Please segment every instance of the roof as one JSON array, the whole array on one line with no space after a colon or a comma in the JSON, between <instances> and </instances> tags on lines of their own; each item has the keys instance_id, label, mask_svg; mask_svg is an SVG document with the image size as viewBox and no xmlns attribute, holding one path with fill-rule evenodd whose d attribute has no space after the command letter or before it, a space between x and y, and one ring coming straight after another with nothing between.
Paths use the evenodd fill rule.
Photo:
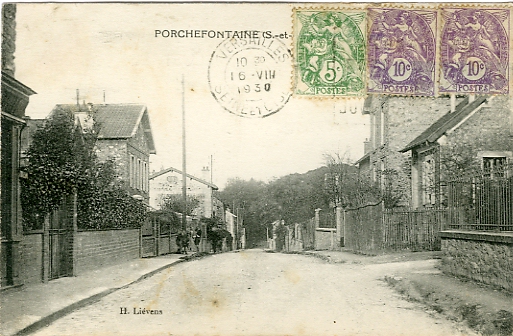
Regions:
<instances>
[{"instance_id":1,"label":"roof","mask_svg":"<svg viewBox=\"0 0 513 336\"><path fill-rule=\"evenodd\" d=\"M141 122L147 140L147 144L151 154L155 154L155 146L148 115L147 106L139 104L102 104L98 105L94 105L95 115L95 120L100 125L100 129L98 133L98 139L125 139L132 138L136 134ZM77 112L77 105L71 104L59 104L53 109L60 108L70 109L72 111Z\"/></svg>"},{"instance_id":2,"label":"roof","mask_svg":"<svg viewBox=\"0 0 513 336\"><path fill-rule=\"evenodd\" d=\"M405 152L414 148L427 142L432 143L437 140L449 130L457 125L461 122L486 101L486 97L478 97L472 102L468 104L468 98L464 99L456 108L454 112L450 112L441 117L430 126L399 152Z\"/></svg>"},{"instance_id":3,"label":"roof","mask_svg":"<svg viewBox=\"0 0 513 336\"><path fill-rule=\"evenodd\" d=\"M354 163L354 165L358 165L359 164L369 157L370 157L370 155L372 151L370 151L365 154L358 160Z\"/></svg>"},{"instance_id":4,"label":"roof","mask_svg":"<svg viewBox=\"0 0 513 336\"><path fill-rule=\"evenodd\" d=\"M169 168L161 170L161 171L151 174L149 178L151 180L156 178L162 175L164 175L170 172L175 172L181 174L183 174L183 172L175 168L171 167L169 167ZM187 177L208 186L214 190L218 190L219 188L215 185L202 179L200 179L196 177L189 174L186 174Z\"/></svg>"}]
</instances>

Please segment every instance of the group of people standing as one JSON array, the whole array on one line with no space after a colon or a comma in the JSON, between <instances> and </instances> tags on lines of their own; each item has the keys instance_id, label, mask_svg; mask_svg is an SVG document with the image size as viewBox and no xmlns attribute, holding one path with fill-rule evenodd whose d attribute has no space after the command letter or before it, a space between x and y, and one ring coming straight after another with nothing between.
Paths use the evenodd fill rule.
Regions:
<instances>
[{"instance_id":1,"label":"group of people standing","mask_svg":"<svg viewBox=\"0 0 513 336\"><path fill-rule=\"evenodd\" d=\"M198 228L196 231L193 230L189 232L183 230L178 233L176 237L176 243L178 247L178 253L182 253L186 254L188 251L192 251L191 240L194 244L195 252L199 252L199 247L201 240L201 229Z\"/></svg>"},{"instance_id":2,"label":"group of people standing","mask_svg":"<svg viewBox=\"0 0 513 336\"><path fill-rule=\"evenodd\" d=\"M177 253L183 253L185 254L190 251L198 252L200 251L199 246L201 242L202 234L201 228L188 232L183 230L178 233L176 237L176 243L178 247ZM213 251L215 253L222 250L223 239L226 238L226 242L227 246L231 247L232 241L232 236L228 231L216 228L207 227L207 233L206 237L210 243L210 247ZM192 242L194 245L194 251L191 245Z\"/></svg>"}]
</instances>

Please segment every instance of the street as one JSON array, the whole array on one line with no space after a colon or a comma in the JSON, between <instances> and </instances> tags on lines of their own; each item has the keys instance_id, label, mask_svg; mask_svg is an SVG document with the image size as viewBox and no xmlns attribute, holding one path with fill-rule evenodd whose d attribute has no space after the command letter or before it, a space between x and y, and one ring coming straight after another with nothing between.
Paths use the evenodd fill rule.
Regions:
<instances>
[{"instance_id":1,"label":"street","mask_svg":"<svg viewBox=\"0 0 513 336\"><path fill-rule=\"evenodd\" d=\"M265 253L260 250L250 250L237 253L218 254L195 261L179 264L140 282L105 297L96 303L78 310L58 320L49 326L38 331L36 335L375 335L462 335L467 334L460 326L438 316L430 315L418 305L404 300L379 279L388 271L402 267L411 267L405 263L366 265L349 263L341 264L330 264L309 256Z\"/></svg>"}]
</instances>

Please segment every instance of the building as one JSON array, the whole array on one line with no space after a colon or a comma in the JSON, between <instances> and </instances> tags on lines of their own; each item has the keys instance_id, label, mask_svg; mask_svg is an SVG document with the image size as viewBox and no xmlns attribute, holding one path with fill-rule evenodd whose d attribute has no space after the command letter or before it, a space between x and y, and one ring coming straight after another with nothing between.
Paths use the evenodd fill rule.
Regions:
<instances>
[{"instance_id":1,"label":"building","mask_svg":"<svg viewBox=\"0 0 513 336\"><path fill-rule=\"evenodd\" d=\"M149 199L149 162L150 154L156 154L147 106L138 104L99 104L101 105L57 104L52 112L59 108L69 109L75 112L77 120L85 130L92 126L92 118L96 122L97 132L97 140L94 150L100 161L113 160L115 164L119 178L124 181L129 193L148 203Z\"/></svg>"},{"instance_id":2,"label":"building","mask_svg":"<svg viewBox=\"0 0 513 336\"><path fill-rule=\"evenodd\" d=\"M187 195L193 196L199 200L200 204L193 214L197 217L204 217L211 218L216 217L224 220L224 211L222 205L213 195L213 191L219 189L216 185L206 180L210 178L210 171L208 167L204 167L203 170L204 179L201 179L187 173ZM182 171L172 167L170 167L157 172L152 173L149 178L150 182L150 206L157 209L161 208L162 201L168 196L173 195L182 195L182 181L183 175Z\"/></svg>"},{"instance_id":3,"label":"building","mask_svg":"<svg viewBox=\"0 0 513 336\"><path fill-rule=\"evenodd\" d=\"M513 113L509 105L509 98L505 96L481 96L474 99L467 97L452 111L448 111L434 122L400 151L411 155L411 191L412 207L417 208L422 207L443 206L447 204L447 192L445 188L449 180L471 170L479 170L490 171L513 163Z\"/></svg>"},{"instance_id":4,"label":"building","mask_svg":"<svg viewBox=\"0 0 513 336\"><path fill-rule=\"evenodd\" d=\"M365 147L364 155L355 163L359 169L359 174L367 177L385 193L390 194L392 201L392 206L408 206L412 205L411 192L411 157L410 153L400 151L424 131L436 120L452 109L461 98L442 97L438 98L408 97L373 95L366 99L363 113L369 115L370 121L370 135L369 140L365 142Z\"/></svg>"},{"instance_id":5,"label":"building","mask_svg":"<svg viewBox=\"0 0 513 336\"><path fill-rule=\"evenodd\" d=\"M232 243L232 250L236 250L237 249L238 227L237 217L235 214L231 213L230 209L226 209L225 213L226 225L226 230L229 231L233 238Z\"/></svg>"},{"instance_id":6,"label":"building","mask_svg":"<svg viewBox=\"0 0 513 336\"><path fill-rule=\"evenodd\" d=\"M0 260L1 283L2 287L21 284L20 273L20 246L23 239L23 234L20 197L20 172L19 168L20 162L21 134L23 129L26 125L25 111L29 101L29 97L36 92L14 78L15 70L14 56L16 44L16 21L16 4L2 4L2 57L1 90L1 243Z\"/></svg>"}]
</instances>

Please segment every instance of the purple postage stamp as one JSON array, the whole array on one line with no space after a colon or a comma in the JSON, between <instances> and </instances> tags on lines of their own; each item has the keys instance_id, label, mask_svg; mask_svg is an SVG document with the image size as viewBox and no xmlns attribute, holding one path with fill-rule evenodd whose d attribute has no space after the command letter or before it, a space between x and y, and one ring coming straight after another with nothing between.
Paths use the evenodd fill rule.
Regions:
<instances>
[{"instance_id":1,"label":"purple postage stamp","mask_svg":"<svg viewBox=\"0 0 513 336\"><path fill-rule=\"evenodd\" d=\"M368 47L368 56L369 72L368 93L374 93L431 96L435 96L435 75L437 16L437 10L393 9L377 9L369 9L368 15L372 23L370 29Z\"/></svg>"},{"instance_id":2,"label":"purple postage stamp","mask_svg":"<svg viewBox=\"0 0 513 336\"><path fill-rule=\"evenodd\" d=\"M441 69L439 93L447 93L504 94L509 92L508 66L509 58L509 10L505 9L445 8L442 13L444 23L441 35Z\"/></svg>"}]
</instances>

